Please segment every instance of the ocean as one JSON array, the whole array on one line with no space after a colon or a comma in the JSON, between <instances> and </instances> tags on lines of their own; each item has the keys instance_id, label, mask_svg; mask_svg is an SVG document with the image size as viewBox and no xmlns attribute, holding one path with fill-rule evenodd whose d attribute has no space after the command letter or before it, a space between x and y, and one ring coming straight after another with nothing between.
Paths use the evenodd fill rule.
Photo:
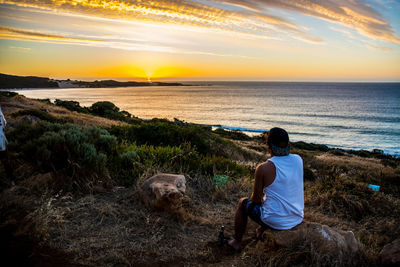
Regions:
<instances>
[{"instance_id":1,"label":"ocean","mask_svg":"<svg viewBox=\"0 0 400 267\"><path fill-rule=\"evenodd\" d=\"M88 106L98 101L111 101L117 106L140 118L146 119L157 118L178 119L188 122L211 125L220 125L227 129L237 129L253 134L265 131L273 127L280 127L287 130L292 141L302 141L321 144L344 149L380 149L389 154L400 156L400 83L324 83L290 82L189 82L190 86L97 88L43 89L24 89L16 92L31 98L43 98L79 101L82 106Z\"/></svg>"}]
</instances>

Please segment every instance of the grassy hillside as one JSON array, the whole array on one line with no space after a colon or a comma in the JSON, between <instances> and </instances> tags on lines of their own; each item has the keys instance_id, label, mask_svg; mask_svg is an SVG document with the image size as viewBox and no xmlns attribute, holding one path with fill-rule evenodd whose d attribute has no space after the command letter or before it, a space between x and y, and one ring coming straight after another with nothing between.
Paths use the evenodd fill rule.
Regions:
<instances>
[{"instance_id":1,"label":"grassy hillside","mask_svg":"<svg viewBox=\"0 0 400 267\"><path fill-rule=\"evenodd\" d=\"M400 236L400 173L399 160L375 151L346 151L300 142L293 144L292 150L304 158L306 219L353 232L364 247L360 255L344 263L317 253L310 244L295 244L291 249L273 248L265 241L256 241L253 237L256 226L251 222L244 240L246 247L241 253L234 253L225 247L216 247L219 226L225 225L228 237L233 233L233 215L237 199L250 195L255 167L267 159L265 144L261 136L249 137L241 133L224 131L178 121L157 120L143 121L107 102L100 102L87 109L72 101L58 101L54 103L30 99L15 94L2 92L0 103L8 122L9 156L16 178L13 185L7 178L1 166L0 171L1 190L0 197L0 233L6 255L17 264L52 265L113 265L162 266L203 265L221 266L360 265L379 265L378 254L384 245ZM136 189L141 182L157 172L182 173L186 176L188 190L183 202L183 209L174 215L148 209L139 199ZM230 179L224 186L215 185L213 177L217 174L227 175ZM367 188L369 183L381 185L381 191L375 192Z\"/></svg>"}]
</instances>

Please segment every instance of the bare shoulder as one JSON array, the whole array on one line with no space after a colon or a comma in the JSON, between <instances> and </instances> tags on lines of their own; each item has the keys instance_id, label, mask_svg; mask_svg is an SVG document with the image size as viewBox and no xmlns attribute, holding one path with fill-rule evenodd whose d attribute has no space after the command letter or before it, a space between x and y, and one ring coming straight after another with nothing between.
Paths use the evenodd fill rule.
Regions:
<instances>
[{"instance_id":1,"label":"bare shoulder","mask_svg":"<svg viewBox=\"0 0 400 267\"><path fill-rule=\"evenodd\" d=\"M257 171L266 172L275 171L276 168L275 167L274 163L270 161L267 161L262 163L257 166Z\"/></svg>"},{"instance_id":2,"label":"bare shoulder","mask_svg":"<svg viewBox=\"0 0 400 267\"><path fill-rule=\"evenodd\" d=\"M257 175L258 176L262 177L264 181L264 186L268 186L269 185L274 181L276 174L276 168L273 162L269 161L259 164L256 171Z\"/></svg>"}]
</instances>

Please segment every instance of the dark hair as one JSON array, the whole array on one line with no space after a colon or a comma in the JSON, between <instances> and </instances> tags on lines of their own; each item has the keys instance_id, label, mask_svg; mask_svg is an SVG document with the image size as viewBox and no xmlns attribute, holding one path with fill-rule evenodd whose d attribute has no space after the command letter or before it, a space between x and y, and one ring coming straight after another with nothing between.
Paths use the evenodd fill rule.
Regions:
<instances>
[{"instance_id":1,"label":"dark hair","mask_svg":"<svg viewBox=\"0 0 400 267\"><path fill-rule=\"evenodd\" d=\"M289 138L288 134L284 129L276 127L274 127L268 132L267 143L269 147L272 147L271 144L277 147L284 148L288 146L289 142Z\"/></svg>"}]
</instances>

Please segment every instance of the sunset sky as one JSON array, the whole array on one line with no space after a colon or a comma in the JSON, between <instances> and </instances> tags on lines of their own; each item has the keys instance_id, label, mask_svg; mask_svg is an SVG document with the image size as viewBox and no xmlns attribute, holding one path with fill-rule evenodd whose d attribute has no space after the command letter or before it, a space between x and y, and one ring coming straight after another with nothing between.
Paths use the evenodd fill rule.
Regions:
<instances>
[{"instance_id":1,"label":"sunset sky","mask_svg":"<svg viewBox=\"0 0 400 267\"><path fill-rule=\"evenodd\" d=\"M363 1L357 0L320 1L316 0L199 0L195 1L85 0L22 0L18 1L0 0L0 73L19 75L34 75L54 78L140 80L220 80L335 81L400 81L400 1L386 0Z\"/></svg>"}]
</instances>

